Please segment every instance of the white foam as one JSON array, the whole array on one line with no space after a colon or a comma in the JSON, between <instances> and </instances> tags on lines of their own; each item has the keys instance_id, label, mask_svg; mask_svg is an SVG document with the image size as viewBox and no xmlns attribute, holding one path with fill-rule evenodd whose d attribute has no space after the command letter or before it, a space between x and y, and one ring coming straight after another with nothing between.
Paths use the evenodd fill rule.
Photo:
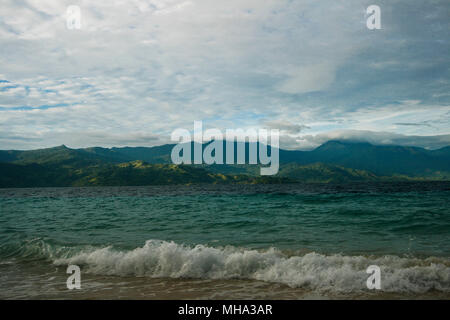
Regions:
<instances>
[{"instance_id":1,"label":"white foam","mask_svg":"<svg viewBox=\"0 0 450 320\"><path fill-rule=\"evenodd\" d=\"M367 291L366 281L369 276L366 272L368 265L378 265L381 269L381 280L382 290L386 292L400 292L423 293L432 289L450 293L450 260L445 258L433 258L423 259L392 256L374 257L334 255L324 255L316 253L288 257L278 250L273 248L261 251L232 247L216 248L199 245L192 247L159 240L148 240L143 247L128 251L118 251L108 247L100 249L90 249L67 258L60 258L53 260L56 265L76 264L82 266L84 272L107 275L213 279L252 279L285 284L294 287L302 287L313 290L339 292L352 292Z\"/></svg>"}]
</instances>

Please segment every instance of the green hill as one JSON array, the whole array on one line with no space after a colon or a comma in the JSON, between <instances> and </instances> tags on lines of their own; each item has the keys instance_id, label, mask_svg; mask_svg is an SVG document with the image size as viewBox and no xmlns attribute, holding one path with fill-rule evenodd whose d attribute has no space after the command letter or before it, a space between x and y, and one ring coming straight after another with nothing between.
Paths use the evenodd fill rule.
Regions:
<instances>
[{"instance_id":1,"label":"green hill","mask_svg":"<svg viewBox=\"0 0 450 320\"><path fill-rule=\"evenodd\" d=\"M311 151L279 150L281 165L295 163L302 165L318 163L368 171L380 176L405 175L413 177L446 176L450 171L450 147L446 147L436 150L427 150L423 148L398 146L377 146L366 143L330 141ZM37 164L55 163L59 165L76 166L83 166L104 163L110 163L114 164L139 160L154 164L171 164L170 155L173 145L145 147L102 148L98 147L79 149L72 149L62 146L51 148L27 151L12 150L8 151L0 151L0 162L24 164L39 163ZM253 173L253 166L227 166L222 165L209 168L213 172L236 174ZM246 157L248 159L249 143L245 145Z\"/></svg>"},{"instance_id":2,"label":"green hill","mask_svg":"<svg viewBox=\"0 0 450 320\"><path fill-rule=\"evenodd\" d=\"M43 187L47 186L130 185L211 183L276 183L295 182L348 183L361 181L410 180L450 180L450 146L436 150L428 150L421 148L393 146L374 146L367 143L355 143L330 141L311 151L292 151L280 149L280 168L277 176L261 177L258 165L185 165L177 166L170 163L170 155L173 145L166 145L155 147L93 148L72 149L63 145L58 147L26 151L10 150L0 151L0 187ZM246 143L246 157L248 157L249 144Z\"/></svg>"},{"instance_id":3,"label":"green hill","mask_svg":"<svg viewBox=\"0 0 450 320\"><path fill-rule=\"evenodd\" d=\"M186 165L160 164L149 164L142 161L136 161L120 164L100 164L82 167L76 167L65 165L53 165L35 163L27 164L0 163L0 187L57 187L80 186L131 186L154 185L187 184L209 183L216 184L228 184L285 183L293 181L286 178L276 177L255 177L244 175L226 175L219 173L212 173L204 169Z\"/></svg>"},{"instance_id":4,"label":"green hill","mask_svg":"<svg viewBox=\"0 0 450 320\"><path fill-rule=\"evenodd\" d=\"M317 182L324 183L342 183L368 181L378 181L383 180L383 178L364 170L351 169L333 165L327 165L319 163L306 165L290 164L282 166L279 172L279 176L286 177L299 181L311 183Z\"/></svg>"}]
</instances>

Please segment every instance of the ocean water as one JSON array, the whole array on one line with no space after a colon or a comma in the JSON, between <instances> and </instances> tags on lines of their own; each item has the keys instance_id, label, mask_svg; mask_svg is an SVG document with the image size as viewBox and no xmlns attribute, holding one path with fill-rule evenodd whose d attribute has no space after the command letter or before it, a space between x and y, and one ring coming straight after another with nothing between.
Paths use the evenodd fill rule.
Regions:
<instances>
[{"instance_id":1,"label":"ocean water","mask_svg":"<svg viewBox=\"0 0 450 320\"><path fill-rule=\"evenodd\" d=\"M450 182L409 182L405 183L367 183L347 185L307 184L277 185L246 185L224 186L217 185L130 187L0 189L0 299L48 298L53 299L105 299L126 298L136 299L223 298L271 299L336 298L450 298ZM68 290L66 286L66 267L73 264L81 268L81 290ZM369 290L365 284L369 275L365 272L369 265L378 265L381 271L381 290Z\"/></svg>"}]
</instances>

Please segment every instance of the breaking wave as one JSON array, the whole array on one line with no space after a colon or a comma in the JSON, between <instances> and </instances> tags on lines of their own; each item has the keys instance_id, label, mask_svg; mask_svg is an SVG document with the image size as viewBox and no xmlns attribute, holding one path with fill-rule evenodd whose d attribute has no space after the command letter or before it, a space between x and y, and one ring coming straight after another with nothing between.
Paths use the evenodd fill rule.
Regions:
<instances>
[{"instance_id":1,"label":"breaking wave","mask_svg":"<svg viewBox=\"0 0 450 320\"><path fill-rule=\"evenodd\" d=\"M289 255L275 248L263 250L251 250L232 246L216 248L202 245L190 246L159 240L148 240L143 247L139 247L132 250L119 250L112 247L97 248L92 246L69 247L55 246L41 240L36 240L27 243L16 250L9 252L9 256L36 257L44 258L59 266L74 264L79 265L83 272L105 275L165 278L230 279L243 279L285 284L292 287L299 287L311 290L350 293L367 291L366 282L369 275L365 272L369 265L378 265L381 269L381 290L385 292L412 293L423 293L433 290L450 293L450 259L441 257L431 257L424 259L389 255L377 257L334 255L327 255L316 253Z\"/></svg>"}]
</instances>

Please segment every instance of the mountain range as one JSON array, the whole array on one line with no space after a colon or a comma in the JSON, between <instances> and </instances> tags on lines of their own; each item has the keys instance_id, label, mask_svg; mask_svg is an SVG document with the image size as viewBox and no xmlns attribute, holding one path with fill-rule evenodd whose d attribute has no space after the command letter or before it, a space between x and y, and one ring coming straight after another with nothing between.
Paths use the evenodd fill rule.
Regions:
<instances>
[{"instance_id":1,"label":"mountain range","mask_svg":"<svg viewBox=\"0 0 450 320\"><path fill-rule=\"evenodd\" d=\"M360 181L411 180L450 180L450 146L435 150L429 150L417 147L391 146L378 146L367 143L335 141L328 141L314 150L304 151L279 149L280 167L279 173L274 176L259 176L259 165L173 165L170 156L174 144L151 147L137 147L105 148L97 147L72 149L63 145L58 147L26 151L14 150L0 150L0 187L84 186L97 185L138 185L208 183L269 183L304 182L334 182L338 183ZM245 146L247 160L250 146L247 142Z\"/></svg>"}]
</instances>

